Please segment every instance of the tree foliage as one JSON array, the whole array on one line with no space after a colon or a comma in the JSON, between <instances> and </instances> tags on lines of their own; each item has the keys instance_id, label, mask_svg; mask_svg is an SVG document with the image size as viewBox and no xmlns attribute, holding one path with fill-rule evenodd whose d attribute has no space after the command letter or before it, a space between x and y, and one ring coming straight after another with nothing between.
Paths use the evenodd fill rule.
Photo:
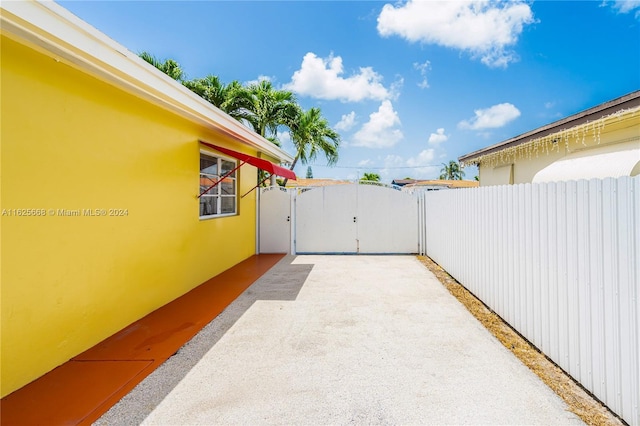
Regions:
<instances>
[{"instance_id":1,"label":"tree foliage","mask_svg":"<svg viewBox=\"0 0 640 426\"><path fill-rule=\"evenodd\" d=\"M458 162L451 160L448 164L442 163L443 167L441 170L441 173L439 179L448 180L462 180L465 174Z\"/></svg>"},{"instance_id":2,"label":"tree foliage","mask_svg":"<svg viewBox=\"0 0 640 426\"><path fill-rule=\"evenodd\" d=\"M257 133L279 146L278 131L288 130L296 152L291 168L292 171L299 160L303 165L316 158L319 153L325 156L329 165L333 165L337 162L340 136L329 124L317 107L304 111L298 104L292 92L275 88L270 81L264 80L244 86L236 80L226 85L216 75L208 75L203 78L186 80L184 72L176 61L170 59L161 61L145 51L138 55L143 59L174 79L181 82L186 87L226 113L249 126Z\"/></svg>"},{"instance_id":3,"label":"tree foliage","mask_svg":"<svg viewBox=\"0 0 640 426\"><path fill-rule=\"evenodd\" d=\"M286 125L294 118L297 112L298 105L292 92L288 91L275 89L270 81L264 80L257 83L251 84L243 90L238 90L231 94L235 97L231 102L235 103L238 109L242 111L239 117L244 120L252 127L255 132L264 137L272 136L277 138L278 130L281 126Z\"/></svg>"},{"instance_id":4,"label":"tree foliage","mask_svg":"<svg viewBox=\"0 0 640 426\"><path fill-rule=\"evenodd\" d=\"M323 117L319 108L313 107L306 111L303 110L297 105L295 113L288 118L286 124L290 131L291 140L295 147L296 153L294 160L291 166L291 171L299 160L304 164L311 160L315 159L320 152L326 157L328 165L334 165L338 159L338 150L341 140L339 135L336 131L332 129L327 120Z\"/></svg>"},{"instance_id":5,"label":"tree foliage","mask_svg":"<svg viewBox=\"0 0 640 426\"><path fill-rule=\"evenodd\" d=\"M143 52L139 54L140 59L141 58L161 71L173 79L177 81L181 81L185 78L185 74L181 67L175 60L171 59L167 59L163 61L159 60L154 56L147 52Z\"/></svg>"},{"instance_id":6,"label":"tree foliage","mask_svg":"<svg viewBox=\"0 0 640 426\"><path fill-rule=\"evenodd\" d=\"M237 81L233 81L229 84L225 84L220 80L218 76L212 75L208 75L207 77L183 81L183 85L198 95L234 118L239 119L243 117L243 106L236 102L240 92L247 90Z\"/></svg>"},{"instance_id":7,"label":"tree foliage","mask_svg":"<svg viewBox=\"0 0 640 426\"><path fill-rule=\"evenodd\" d=\"M373 173L365 172L360 180L363 181L369 181L376 182L380 182L381 178L379 174L375 173Z\"/></svg>"}]
</instances>

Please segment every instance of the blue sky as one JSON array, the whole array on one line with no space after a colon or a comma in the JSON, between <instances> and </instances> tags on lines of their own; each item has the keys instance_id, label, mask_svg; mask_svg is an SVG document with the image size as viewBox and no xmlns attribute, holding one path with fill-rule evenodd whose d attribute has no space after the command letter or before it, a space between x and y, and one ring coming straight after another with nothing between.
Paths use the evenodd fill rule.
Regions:
<instances>
[{"instance_id":1,"label":"blue sky","mask_svg":"<svg viewBox=\"0 0 640 426\"><path fill-rule=\"evenodd\" d=\"M625 94L640 89L640 1L468 1L220 1L61 1L57 2L133 52L147 51L160 59L172 58L181 64L190 79L216 74L225 82L270 79L276 87L292 90L303 108L320 107L328 121L341 135L340 161L330 169L322 156L311 163L314 177L354 179L366 172L379 173L385 183L397 178L437 178L443 164L462 155L493 144ZM280 134L285 151L294 152L286 134ZM466 168L467 180L478 174L476 168ZM298 165L295 172L304 178L306 165Z\"/></svg>"}]
</instances>

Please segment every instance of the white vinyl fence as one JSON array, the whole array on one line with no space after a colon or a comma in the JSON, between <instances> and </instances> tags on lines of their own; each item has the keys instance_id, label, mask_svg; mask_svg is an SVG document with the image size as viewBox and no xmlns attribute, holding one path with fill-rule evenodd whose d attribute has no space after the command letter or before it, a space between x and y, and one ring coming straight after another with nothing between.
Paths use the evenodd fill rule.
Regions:
<instances>
[{"instance_id":1,"label":"white vinyl fence","mask_svg":"<svg viewBox=\"0 0 640 426\"><path fill-rule=\"evenodd\" d=\"M430 257L550 358L631 425L640 426L640 260L640 176L625 178L436 191L420 194L420 249Z\"/></svg>"}]
</instances>

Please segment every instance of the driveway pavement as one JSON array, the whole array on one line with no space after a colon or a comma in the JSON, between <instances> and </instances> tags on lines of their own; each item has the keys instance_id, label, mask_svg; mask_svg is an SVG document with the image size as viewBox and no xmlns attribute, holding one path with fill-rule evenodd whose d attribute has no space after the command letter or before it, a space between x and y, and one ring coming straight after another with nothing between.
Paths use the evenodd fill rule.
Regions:
<instances>
[{"instance_id":1,"label":"driveway pavement","mask_svg":"<svg viewBox=\"0 0 640 426\"><path fill-rule=\"evenodd\" d=\"M551 390L495 339L438 281L414 256L309 256L287 256L255 283L192 340L100 419L97 424L197 425L232 424L530 424L550 425L582 423Z\"/></svg>"}]
</instances>

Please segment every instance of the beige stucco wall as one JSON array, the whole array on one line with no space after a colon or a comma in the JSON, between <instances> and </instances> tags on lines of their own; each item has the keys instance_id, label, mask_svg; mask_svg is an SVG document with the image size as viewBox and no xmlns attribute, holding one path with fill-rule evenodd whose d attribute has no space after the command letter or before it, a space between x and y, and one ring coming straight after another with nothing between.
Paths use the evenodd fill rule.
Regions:
<instances>
[{"instance_id":1,"label":"beige stucco wall","mask_svg":"<svg viewBox=\"0 0 640 426\"><path fill-rule=\"evenodd\" d=\"M479 165L480 186L486 186L524 183L531 183L537 172L568 155L578 151L591 150L601 152L603 147L610 146L613 151L620 151L634 147L640 148L640 112L636 112L616 121L607 122L600 130L598 139L598 131L590 128L585 129L581 128L563 133L558 143L546 145L542 144L537 149L519 153L508 158L494 158L481 161ZM513 167L511 182L507 172L509 165ZM632 176L640 172L638 165L632 172ZM551 139L551 136L544 139Z\"/></svg>"}]
</instances>

